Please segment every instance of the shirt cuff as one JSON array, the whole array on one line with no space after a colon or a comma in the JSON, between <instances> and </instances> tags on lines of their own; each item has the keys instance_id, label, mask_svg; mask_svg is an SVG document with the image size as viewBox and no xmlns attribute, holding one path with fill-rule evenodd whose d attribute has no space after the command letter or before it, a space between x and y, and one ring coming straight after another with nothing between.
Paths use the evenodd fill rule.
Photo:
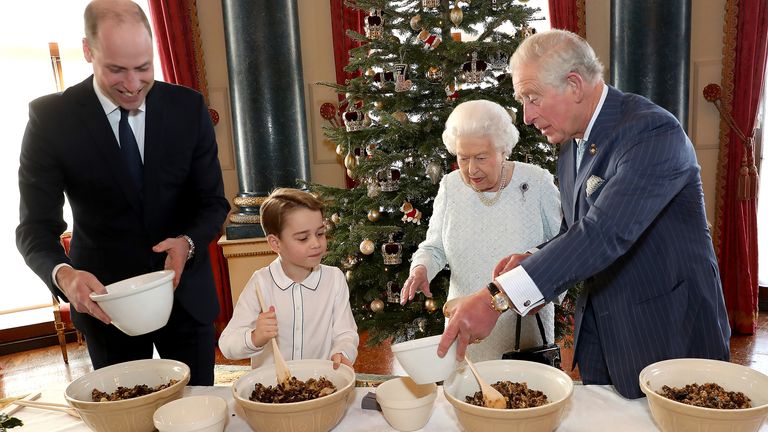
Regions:
<instances>
[{"instance_id":1,"label":"shirt cuff","mask_svg":"<svg viewBox=\"0 0 768 432\"><path fill-rule=\"evenodd\" d=\"M540 249L537 247L533 247L529 249L524 252L528 254L533 254L539 251Z\"/></svg>"},{"instance_id":2,"label":"shirt cuff","mask_svg":"<svg viewBox=\"0 0 768 432\"><path fill-rule=\"evenodd\" d=\"M247 329L244 333L244 342L247 349L253 352L259 352L264 348L262 347L257 347L253 344L251 336L252 332L256 329Z\"/></svg>"},{"instance_id":3,"label":"shirt cuff","mask_svg":"<svg viewBox=\"0 0 768 432\"><path fill-rule=\"evenodd\" d=\"M543 296L533 281L522 266L517 266L511 270L497 277L496 279L519 313L524 316L533 308L544 303Z\"/></svg>"},{"instance_id":4,"label":"shirt cuff","mask_svg":"<svg viewBox=\"0 0 768 432\"><path fill-rule=\"evenodd\" d=\"M58 284L56 277L57 273L61 268L66 266L71 268L71 265L70 265L66 263L62 263L57 265L56 265L52 271L52 280L54 285L57 289L61 290L61 288Z\"/></svg>"}]
</instances>

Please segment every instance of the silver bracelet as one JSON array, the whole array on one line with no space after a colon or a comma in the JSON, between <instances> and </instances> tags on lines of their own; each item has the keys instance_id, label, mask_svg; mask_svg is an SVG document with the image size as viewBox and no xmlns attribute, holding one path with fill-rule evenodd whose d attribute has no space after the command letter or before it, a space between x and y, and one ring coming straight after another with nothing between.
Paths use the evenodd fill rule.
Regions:
<instances>
[{"instance_id":1,"label":"silver bracelet","mask_svg":"<svg viewBox=\"0 0 768 432\"><path fill-rule=\"evenodd\" d=\"M187 261L191 259L194 256L195 252L195 245L193 240L187 235L180 235L176 237L178 238L182 238L186 240L187 241L189 245L189 249L188 254L186 259Z\"/></svg>"}]
</instances>

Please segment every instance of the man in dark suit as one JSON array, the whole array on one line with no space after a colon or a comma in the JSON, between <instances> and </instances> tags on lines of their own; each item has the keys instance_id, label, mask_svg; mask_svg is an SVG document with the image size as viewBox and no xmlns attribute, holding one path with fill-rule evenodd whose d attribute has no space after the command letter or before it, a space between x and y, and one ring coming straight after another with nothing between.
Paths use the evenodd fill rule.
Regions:
<instances>
[{"instance_id":1,"label":"man in dark suit","mask_svg":"<svg viewBox=\"0 0 768 432\"><path fill-rule=\"evenodd\" d=\"M219 232L230 206L224 196L213 126L201 95L191 89L154 81L152 37L149 22L139 6L128 0L95 0L86 7L83 47L86 60L93 64L93 75L62 93L45 96L32 102L21 151L19 175L20 201L20 223L16 231L17 246L29 266L38 274L56 296L72 304L74 325L84 333L94 368L152 356L153 343L162 357L179 360L191 367L191 384L212 385L215 353L215 333L213 322L219 309L207 246ZM137 275L164 269L174 269L175 297L168 325L145 335L130 337L110 324L110 319L88 294L106 292L104 285ZM58 238L67 227L61 216L65 193L72 208L74 224L69 257L65 255Z\"/></svg>"},{"instance_id":2,"label":"man in dark suit","mask_svg":"<svg viewBox=\"0 0 768 432\"><path fill-rule=\"evenodd\" d=\"M560 144L558 173L564 217L560 234L538 250L510 255L497 265L492 284L466 299L455 309L437 352L443 356L452 341L458 339L458 355L463 355L467 343L485 338L507 307L530 314L580 280L585 283L576 307L575 350L574 361L585 384L613 384L618 392L628 398L642 397L638 382L639 371L651 363L670 358L693 357L729 360L729 329L717 264L707 224L699 169L692 144L676 119L668 112L640 96L624 93L603 83L601 65L588 43L573 33L556 30L528 37L513 55L511 66L515 94L523 106L525 123L535 125L552 144Z\"/></svg>"}]
</instances>

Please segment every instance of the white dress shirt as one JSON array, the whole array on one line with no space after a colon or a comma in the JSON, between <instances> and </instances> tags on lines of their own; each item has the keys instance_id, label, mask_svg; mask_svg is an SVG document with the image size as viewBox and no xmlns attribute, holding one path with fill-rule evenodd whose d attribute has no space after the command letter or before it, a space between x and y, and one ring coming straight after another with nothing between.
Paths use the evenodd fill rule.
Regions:
<instances>
[{"instance_id":1,"label":"white dress shirt","mask_svg":"<svg viewBox=\"0 0 768 432\"><path fill-rule=\"evenodd\" d=\"M521 265L495 278L521 315L526 315L531 309L542 304L544 300L542 293ZM603 84L602 94L598 104L589 122L584 134L583 140L587 142L593 126L602 108L608 92L608 86ZM528 251L535 253L536 249Z\"/></svg>"},{"instance_id":2,"label":"white dress shirt","mask_svg":"<svg viewBox=\"0 0 768 432\"><path fill-rule=\"evenodd\" d=\"M359 337L349 301L349 290L344 273L336 267L318 265L302 283L294 282L284 273L279 256L268 266L254 272L237 301L232 317L219 339L219 346L224 356L230 359L242 359L250 357L252 368L274 363L274 357L270 343L262 347L253 346L250 333L255 329L258 316L261 311L255 289L257 282L261 290L266 307L274 305L278 323L277 345L286 360L301 359L329 359L334 353L342 353L352 362L356 360Z\"/></svg>"}]
</instances>

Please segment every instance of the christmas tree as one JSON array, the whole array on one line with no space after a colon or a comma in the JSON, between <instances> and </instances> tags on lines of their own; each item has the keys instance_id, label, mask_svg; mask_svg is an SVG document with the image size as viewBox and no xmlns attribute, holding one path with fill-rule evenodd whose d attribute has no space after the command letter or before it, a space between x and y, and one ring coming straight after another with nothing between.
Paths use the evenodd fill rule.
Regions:
<instances>
[{"instance_id":1,"label":"christmas tree","mask_svg":"<svg viewBox=\"0 0 768 432\"><path fill-rule=\"evenodd\" d=\"M507 74L508 59L522 40L534 31L529 25L538 10L510 0L469 0L449 2L445 0L357 0L348 6L367 11L365 34L349 31L347 35L363 44L351 51L347 71L361 73L343 85L328 83L344 98L339 108L327 103L320 111L330 124L325 128L326 135L334 144L356 186L349 189L340 189L309 183L309 189L325 200L330 249L324 263L345 269L350 290L350 301L360 330L369 330L369 344L392 337L395 342L442 333L445 321L441 310L448 292L449 268L443 271L431 281L432 300L421 294L402 307L399 302L399 291L409 273L409 259L425 236L441 177L455 166L455 158L446 151L441 136L446 119L456 104L473 99L487 99L507 107L520 133L520 140L509 159L535 164L555 172L555 151L534 128L523 123L521 106L514 99L511 77ZM556 336L561 337L570 331L571 321L570 301L556 310Z\"/></svg>"}]
</instances>

